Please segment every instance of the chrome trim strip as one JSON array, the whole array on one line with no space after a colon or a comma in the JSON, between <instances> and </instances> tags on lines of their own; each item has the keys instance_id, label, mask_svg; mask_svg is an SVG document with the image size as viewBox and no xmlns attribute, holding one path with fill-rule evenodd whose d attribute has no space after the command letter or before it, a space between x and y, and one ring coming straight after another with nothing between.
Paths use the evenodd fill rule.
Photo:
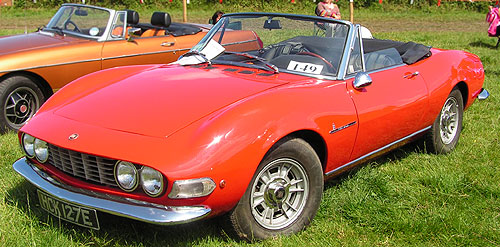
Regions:
<instances>
[{"instance_id":1,"label":"chrome trim strip","mask_svg":"<svg viewBox=\"0 0 500 247\"><path fill-rule=\"evenodd\" d=\"M170 50L162 51L153 52L143 53L138 53L134 54L124 55L119 56L111 57L102 58L103 61L106 60L122 58L138 56L145 55L151 55L165 53L173 52L186 51L190 50L190 48L187 48L183 49Z\"/></svg>"},{"instance_id":2,"label":"chrome trim strip","mask_svg":"<svg viewBox=\"0 0 500 247\"><path fill-rule=\"evenodd\" d=\"M50 67L54 66L58 66L72 64L88 62L99 61L102 59L100 58L96 59L92 59L77 61L64 63L54 64L45 65L30 67L23 68L12 70L0 71L0 73L5 73L19 71L36 69Z\"/></svg>"},{"instance_id":3,"label":"chrome trim strip","mask_svg":"<svg viewBox=\"0 0 500 247\"><path fill-rule=\"evenodd\" d=\"M74 3L64 3L60 6L75 6L91 8L103 10L107 11L111 11L114 9L111 9L103 7L91 5L82 4Z\"/></svg>"},{"instance_id":4,"label":"chrome trim strip","mask_svg":"<svg viewBox=\"0 0 500 247\"><path fill-rule=\"evenodd\" d=\"M283 69L280 69L280 72L282 72L297 75L310 77L323 80L338 80L338 78L334 76L325 75L321 75L311 74L300 72Z\"/></svg>"},{"instance_id":5,"label":"chrome trim strip","mask_svg":"<svg viewBox=\"0 0 500 247\"><path fill-rule=\"evenodd\" d=\"M360 49L360 54L362 61L362 71L365 72L366 72L366 68L364 55L363 40L361 32L361 25L357 24L356 26L357 30L357 34L359 39Z\"/></svg>"},{"instance_id":6,"label":"chrome trim strip","mask_svg":"<svg viewBox=\"0 0 500 247\"><path fill-rule=\"evenodd\" d=\"M335 124L332 125L333 129L329 131L329 134L333 134L337 132L347 128L355 125L356 123L356 121L352 121L354 122L351 122L345 125L338 128L335 127Z\"/></svg>"},{"instance_id":7,"label":"chrome trim strip","mask_svg":"<svg viewBox=\"0 0 500 247\"><path fill-rule=\"evenodd\" d=\"M367 73L369 75L373 73L379 72L383 71L400 67L407 65L403 63L401 64L399 64L386 67L377 69L375 70L366 71L365 73ZM356 74L351 74L353 75L346 76L344 79L346 80L352 78L354 78Z\"/></svg>"},{"instance_id":8,"label":"chrome trim strip","mask_svg":"<svg viewBox=\"0 0 500 247\"><path fill-rule=\"evenodd\" d=\"M239 18L244 18L247 16L251 17L256 16L256 17L271 16L289 18L299 19L312 20L310 19L315 20L323 22L334 23L341 23L347 25L351 24L349 21L345 20L341 20L332 18L315 16L309 15L297 14L281 13L259 12L236 12L234 13L230 13L224 14L224 17L228 16L235 16Z\"/></svg>"},{"instance_id":9,"label":"chrome trim strip","mask_svg":"<svg viewBox=\"0 0 500 247\"><path fill-rule=\"evenodd\" d=\"M163 225L168 225L185 223L201 219L209 215L212 209L202 206L165 206L137 200L93 192L68 186L57 181L33 165L26 159L26 158L22 158L13 163L13 169L38 188L54 197L72 204L76 204L112 214L154 224Z\"/></svg>"},{"instance_id":10,"label":"chrome trim strip","mask_svg":"<svg viewBox=\"0 0 500 247\"><path fill-rule=\"evenodd\" d=\"M403 138L391 143L384 146L369 153L354 160L335 169L326 173L325 176L328 176L345 168L352 165L357 163L375 154L383 151L395 145L411 138L428 130L433 126L428 126L428 127L413 133Z\"/></svg>"},{"instance_id":11,"label":"chrome trim strip","mask_svg":"<svg viewBox=\"0 0 500 247\"><path fill-rule=\"evenodd\" d=\"M55 34L51 32L47 32L42 30L39 30L38 33L44 35L52 37L55 37Z\"/></svg>"},{"instance_id":12,"label":"chrome trim strip","mask_svg":"<svg viewBox=\"0 0 500 247\"><path fill-rule=\"evenodd\" d=\"M243 44L248 43L255 42L259 41L256 39L253 40L241 41L230 43L223 44L222 46L234 45L239 44Z\"/></svg>"}]
</instances>

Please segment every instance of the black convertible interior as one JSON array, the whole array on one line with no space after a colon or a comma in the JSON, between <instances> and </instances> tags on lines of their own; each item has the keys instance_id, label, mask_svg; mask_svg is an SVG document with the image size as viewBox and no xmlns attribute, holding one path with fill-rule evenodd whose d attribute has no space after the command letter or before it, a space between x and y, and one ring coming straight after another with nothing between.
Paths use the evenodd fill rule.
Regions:
<instances>
[{"instance_id":1,"label":"black convertible interior","mask_svg":"<svg viewBox=\"0 0 500 247\"><path fill-rule=\"evenodd\" d=\"M397 51L400 56L403 63L410 64L416 63L416 62L428 57L431 56L430 47L425 45L412 42L402 42L390 40L372 39L363 39L363 48L365 56L370 53L388 49L393 48Z\"/></svg>"},{"instance_id":2,"label":"black convertible interior","mask_svg":"<svg viewBox=\"0 0 500 247\"><path fill-rule=\"evenodd\" d=\"M261 50L259 55L279 68L287 68L291 61L320 65L324 68L321 74L329 74L336 75L343 49L343 38L329 38L317 36L298 36L266 47Z\"/></svg>"},{"instance_id":3,"label":"black convertible interior","mask_svg":"<svg viewBox=\"0 0 500 247\"><path fill-rule=\"evenodd\" d=\"M262 57L279 68L287 68L291 61L320 65L326 68L321 74L336 74L344 48L344 38L329 38L317 36L298 36L266 47L261 50L258 55ZM391 40L371 39L363 39L363 47L366 70L370 71L401 64L412 64L431 55L430 47L412 42L405 43Z\"/></svg>"},{"instance_id":4,"label":"black convertible interior","mask_svg":"<svg viewBox=\"0 0 500 247\"><path fill-rule=\"evenodd\" d=\"M166 35L179 36L195 34L201 31L201 28L193 25L182 23L176 23L171 21L171 15L165 12L154 12L151 17L150 23L139 23L139 16L138 12L131 10L127 10L127 26L130 27L140 28L141 30L139 35L142 37L161 36Z\"/></svg>"}]
</instances>

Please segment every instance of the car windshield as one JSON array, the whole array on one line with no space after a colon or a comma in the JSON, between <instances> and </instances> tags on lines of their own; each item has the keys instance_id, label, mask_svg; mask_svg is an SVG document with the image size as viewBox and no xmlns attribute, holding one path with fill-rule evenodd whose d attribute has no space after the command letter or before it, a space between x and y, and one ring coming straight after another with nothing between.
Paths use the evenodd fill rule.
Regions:
<instances>
[{"instance_id":1,"label":"car windshield","mask_svg":"<svg viewBox=\"0 0 500 247\"><path fill-rule=\"evenodd\" d=\"M282 14L252 13L228 14L220 20L202 40L177 62L181 64L193 64L189 62L183 63L184 59L190 58L202 63L224 64L257 68L275 73L284 72L316 77L321 76L336 76L341 61L349 30L349 26L347 22L333 20L318 17ZM190 57L202 57L196 60Z\"/></svg>"},{"instance_id":2,"label":"car windshield","mask_svg":"<svg viewBox=\"0 0 500 247\"><path fill-rule=\"evenodd\" d=\"M53 31L62 34L70 34L91 39L98 39L104 34L110 18L110 11L103 8L97 8L89 6L79 5L63 5L53 17L47 26L43 31Z\"/></svg>"}]
</instances>

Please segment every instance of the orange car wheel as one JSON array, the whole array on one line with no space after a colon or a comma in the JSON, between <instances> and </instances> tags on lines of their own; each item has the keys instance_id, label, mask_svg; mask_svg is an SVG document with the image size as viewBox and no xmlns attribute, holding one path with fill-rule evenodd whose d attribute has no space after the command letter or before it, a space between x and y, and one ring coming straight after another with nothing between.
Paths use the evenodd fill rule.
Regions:
<instances>
[{"instance_id":1,"label":"orange car wheel","mask_svg":"<svg viewBox=\"0 0 500 247\"><path fill-rule=\"evenodd\" d=\"M293 234L303 229L310 224L318 209L321 201L323 189L323 174L320 161L313 148L302 139L294 138L279 143L266 156L260 164L249 186L237 205L227 216L233 231L240 237L249 241L265 239L273 236Z\"/></svg>"},{"instance_id":2,"label":"orange car wheel","mask_svg":"<svg viewBox=\"0 0 500 247\"><path fill-rule=\"evenodd\" d=\"M0 132L3 133L9 130L17 131L19 129L26 123L28 119L32 117L44 101L45 99L41 89L29 77L17 75L9 77L1 82L0 83L0 102L1 106L0 115Z\"/></svg>"}]
</instances>

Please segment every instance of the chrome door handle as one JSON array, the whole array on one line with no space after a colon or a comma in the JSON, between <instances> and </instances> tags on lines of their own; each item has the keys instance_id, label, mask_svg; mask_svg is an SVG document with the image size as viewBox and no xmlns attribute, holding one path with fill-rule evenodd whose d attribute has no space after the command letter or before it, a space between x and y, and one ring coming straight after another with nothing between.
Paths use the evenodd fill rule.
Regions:
<instances>
[{"instance_id":1,"label":"chrome door handle","mask_svg":"<svg viewBox=\"0 0 500 247\"><path fill-rule=\"evenodd\" d=\"M409 74L408 74L404 76L402 77L404 78L408 78L406 79L412 78L420 74L419 73L417 70L416 72Z\"/></svg>"},{"instance_id":2,"label":"chrome door handle","mask_svg":"<svg viewBox=\"0 0 500 247\"><path fill-rule=\"evenodd\" d=\"M164 42L160 44L162 45L160 46L168 47L172 46L176 43L174 42Z\"/></svg>"}]
</instances>

